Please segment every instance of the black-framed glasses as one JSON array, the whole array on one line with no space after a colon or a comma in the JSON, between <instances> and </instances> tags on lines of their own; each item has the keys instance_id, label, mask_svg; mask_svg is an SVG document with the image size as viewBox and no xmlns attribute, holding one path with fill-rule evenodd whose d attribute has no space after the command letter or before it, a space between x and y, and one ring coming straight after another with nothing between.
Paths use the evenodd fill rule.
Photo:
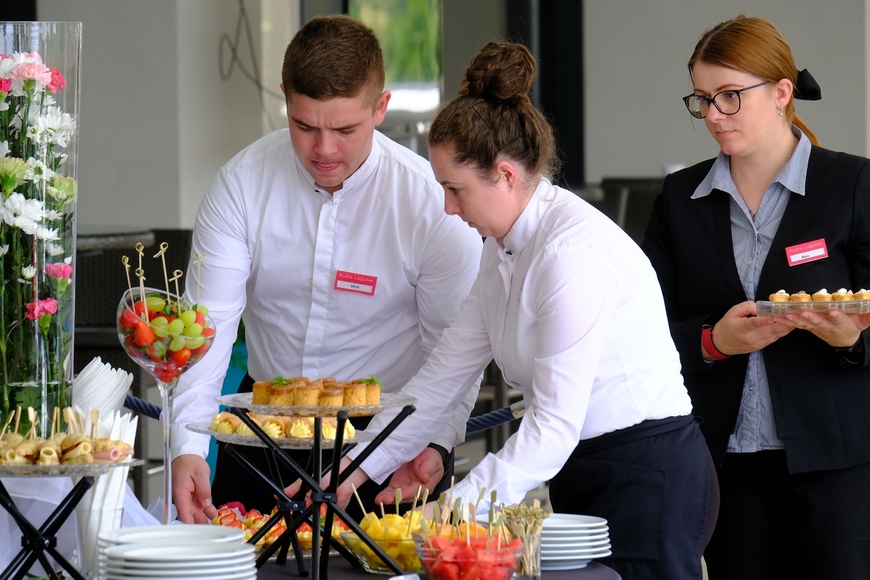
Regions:
<instances>
[{"instance_id":1,"label":"black-framed glasses","mask_svg":"<svg viewBox=\"0 0 870 580\"><path fill-rule=\"evenodd\" d=\"M692 116L699 119L703 119L707 116L709 105L712 104L724 115L735 115L740 109L741 103L740 94L745 91L768 84L768 82L761 82L761 83L740 89L722 91L710 98L700 95L691 94L682 99L686 107Z\"/></svg>"}]
</instances>

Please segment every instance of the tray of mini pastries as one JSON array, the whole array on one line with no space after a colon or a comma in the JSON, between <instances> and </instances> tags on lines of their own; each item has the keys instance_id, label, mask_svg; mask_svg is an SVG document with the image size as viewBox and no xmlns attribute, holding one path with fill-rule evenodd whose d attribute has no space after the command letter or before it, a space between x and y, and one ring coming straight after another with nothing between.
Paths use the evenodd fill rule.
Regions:
<instances>
[{"instance_id":1,"label":"tray of mini pastries","mask_svg":"<svg viewBox=\"0 0 870 580\"><path fill-rule=\"evenodd\" d=\"M315 429L315 418L311 416L271 415L248 412L248 417L280 447L292 449L306 449L312 446ZM199 433L210 435L220 442L242 445L264 447L265 443L256 436L249 426L233 413L223 411L214 416L209 423L188 423L186 429ZM324 416L321 420L321 439L323 448L333 448L337 433L337 418ZM357 431L348 420L344 425L343 443L358 443L373 440L374 434Z\"/></svg>"},{"instance_id":2,"label":"tray of mini pastries","mask_svg":"<svg viewBox=\"0 0 870 580\"><path fill-rule=\"evenodd\" d=\"M838 310L850 314L863 314L870 313L870 291L863 289L855 292L842 288L832 293L823 288L816 292L811 294L802 290L794 293L788 293L784 289L770 295L768 301L757 301L757 316L778 316L805 311L824 312L832 310Z\"/></svg>"},{"instance_id":3,"label":"tray of mini pastries","mask_svg":"<svg viewBox=\"0 0 870 580\"><path fill-rule=\"evenodd\" d=\"M311 379L300 377L287 378L277 377L268 381L258 381L253 384L253 392L221 396L216 400L220 405L245 409L265 415L316 417L335 417L339 411L345 411L349 417L371 416L387 408L408 406L415 403L417 399L403 394L382 392L382 385L375 376L370 378L341 382L333 378Z\"/></svg>"}]
</instances>

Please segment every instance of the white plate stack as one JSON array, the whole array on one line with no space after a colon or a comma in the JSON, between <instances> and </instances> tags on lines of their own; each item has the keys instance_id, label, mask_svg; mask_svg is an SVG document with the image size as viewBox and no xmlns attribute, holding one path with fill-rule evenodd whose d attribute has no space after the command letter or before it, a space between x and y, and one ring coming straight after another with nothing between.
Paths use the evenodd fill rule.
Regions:
<instances>
[{"instance_id":1,"label":"white plate stack","mask_svg":"<svg viewBox=\"0 0 870 580\"><path fill-rule=\"evenodd\" d=\"M106 580L154 580L158 578L190 578L198 580L256 580L256 572L254 546L244 542L244 531L229 527L200 525L174 525L170 526L149 526L119 529L97 539L100 552L100 577Z\"/></svg>"},{"instance_id":2,"label":"white plate stack","mask_svg":"<svg viewBox=\"0 0 870 580\"><path fill-rule=\"evenodd\" d=\"M606 519L593 516L555 513L544 520L541 535L541 570L566 570L583 568L592 560L611 555L608 527Z\"/></svg>"}]
</instances>

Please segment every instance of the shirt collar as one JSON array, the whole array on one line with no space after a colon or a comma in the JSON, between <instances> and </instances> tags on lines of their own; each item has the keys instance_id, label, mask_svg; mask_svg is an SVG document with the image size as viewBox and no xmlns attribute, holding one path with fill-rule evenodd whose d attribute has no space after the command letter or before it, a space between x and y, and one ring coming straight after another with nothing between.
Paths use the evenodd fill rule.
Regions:
<instances>
[{"instance_id":1,"label":"shirt collar","mask_svg":"<svg viewBox=\"0 0 870 580\"><path fill-rule=\"evenodd\" d=\"M552 186L546 178L542 178L520 216L500 243L503 253L509 256L516 256L520 254L536 232L547 207L544 197L546 193Z\"/></svg>"},{"instance_id":2,"label":"shirt collar","mask_svg":"<svg viewBox=\"0 0 870 580\"><path fill-rule=\"evenodd\" d=\"M339 197L367 180L375 172L382 150L381 144L378 142L377 131L372 140L372 147L368 156L361 166L343 182L341 189L335 192L332 197ZM303 177L313 190L318 190L328 195L321 187L317 186L313 178L305 168L298 156L294 152L294 158L298 171Z\"/></svg>"},{"instance_id":3,"label":"shirt collar","mask_svg":"<svg viewBox=\"0 0 870 580\"><path fill-rule=\"evenodd\" d=\"M792 132L799 140L797 146L787 162L779 171L774 180L793 193L800 195L806 195L806 178L807 166L812 146L807 136L798 127L792 126ZM695 199L706 197L715 189L729 193L737 194L730 172L730 157L720 152L709 172L695 190L690 198Z\"/></svg>"}]
</instances>

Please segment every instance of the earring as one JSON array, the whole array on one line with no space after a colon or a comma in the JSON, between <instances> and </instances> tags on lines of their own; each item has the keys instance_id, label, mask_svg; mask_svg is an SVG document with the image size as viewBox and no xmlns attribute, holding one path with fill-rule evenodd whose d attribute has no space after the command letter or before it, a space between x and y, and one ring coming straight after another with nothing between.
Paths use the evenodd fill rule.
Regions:
<instances>
[{"instance_id":1,"label":"earring","mask_svg":"<svg viewBox=\"0 0 870 580\"><path fill-rule=\"evenodd\" d=\"M785 116L784 115L784 111L782 107L779 107L778 111L778 115L781 117Z\"/></svg>"}]
</instances>

